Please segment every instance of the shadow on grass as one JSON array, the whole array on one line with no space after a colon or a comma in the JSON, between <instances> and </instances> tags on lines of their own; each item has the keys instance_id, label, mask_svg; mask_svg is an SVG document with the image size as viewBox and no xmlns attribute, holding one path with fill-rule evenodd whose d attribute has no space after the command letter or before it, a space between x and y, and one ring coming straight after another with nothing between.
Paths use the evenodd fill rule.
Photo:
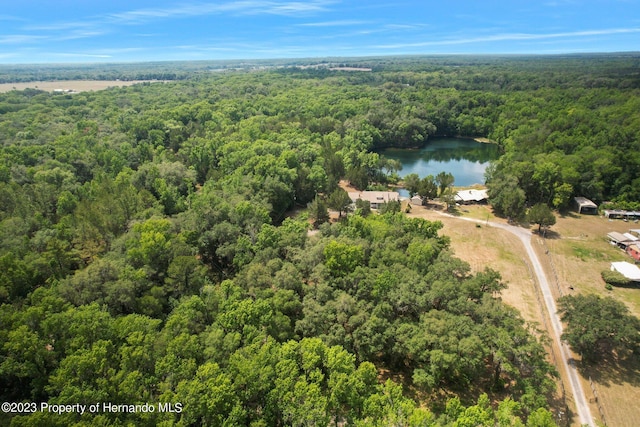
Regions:
<instances>
[{"instance_id":1,"label":"shadow on grass","mask_svg":"<svg viewBox=\"0 0 640 427\"><path fill-rule=\"evenodd\" d=\"M584 215L577 214L576 212L571 211L567 211L565 212L558 212L559 217L562 218L569 218L573 219L580 218Z\"/></svg>"},{"instance_id":2,"label":"shadow on grass","mask_svg":"<svg viewBox=\"0 0 640 427\"><path fill-rule=\"evenodd\" d=\"M619 288L628 289L640 289L640 282L634 281L627 281L629 282L621 283L610 283L613 289ZM605 287L607 283L603 281L605 284Z\"/></svg>"},{"instance_id":3,"label":"shadow on grass","mask_svg":"<svg viewBox=\"0 0 640 427\"><path fill-rule=\"evenodd\" d=\"M531 232L533 233L533 234L541 238L547 239L550 240L556 240L561 238L561 235L557 232L553 230L548 229L544 230L543 228L542 232L539 232L537 228Z\"/></svg>"},{"instance_id":4,"label":"shadow on grass","mask_svg":"<svg viewBox=\"0 0 640 427\"><path fill-rule=\"evenodd\" d=\"M628 384L633 387L640 387L640 356L636 355L631 355L626 358L621 360L612 356L601 360L595 363L581 362L578 364L578 368L583 376L587 378L591 377L595 382L606 387L612 384L622 385L620 384Z\"/></svg>"}]
</instances>

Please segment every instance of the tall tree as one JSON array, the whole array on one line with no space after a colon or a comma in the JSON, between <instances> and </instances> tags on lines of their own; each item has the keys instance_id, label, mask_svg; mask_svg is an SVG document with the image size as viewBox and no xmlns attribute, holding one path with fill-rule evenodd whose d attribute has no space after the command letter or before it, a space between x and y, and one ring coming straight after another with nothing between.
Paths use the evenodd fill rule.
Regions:
<instances>
[{"instance_id":1,"label":"tall tree","mask_svg":"<svg viewBox=\"0 0 640 427\"><path fill-rule=\"evenodd\" d=\"M429 175L421 179L420 182L417 193L425 200L432 199L437 196L438 186L433 175Z\"/></svg>"},{"instance_id":2,"label":"tall tree","mask_svg":"<svg viewBox=\"0 0 640 427\"><path fill-rule=\"evenodd\" d=\"M516 177L511 175L493 178L487 182L489 199L495 212L499 215L505 216L510 219L519 219L523 217L525 213L525 205L526 199L525 192L518 185L518 181Z\"/></svg>"},{"instance_id":3,"label":"tall tree","mask_svg":"<svg viewBox=\"0 0 640 427\"><path fill-rule=\"evenodd\" d=\"M317 229L320 225L329 221L329 215L326 203L322 198L317 195L316 196L313 201L311 201L308 205L309 216L312 221L313 226Z\"/></svg>"},{"instance_id":4,"label":"tall tree","mask_svg":"<svg viewBox=\"0 0 640 427\"><path fill-rule=\"evenodd\" d=\"M405 189L409 192L410 197L412 197L419 192L420 184L420 179L417 173L412 173L404 176L404 185Z\"/></svg>"},{"instance_id":5,"label":"tall tree","mask_svg":"<svg viewBox=\"0 0 640 427\"><path fill-rule=\"evenodd\" d=\"M327 201L327 205L331 208L339 212L339 217L341 217L343 212L347 212L350 208L352 202L348 194L344 189L340 188L336 188L333 192L329 194Z\"/></svg>"},{"instance_id":6,"label":"tall tree","mask_svg":"<svg viewBox=\"0 0 640 427\"><path fill-rule=\"evenodd\" d=\"M446 192L449 187L453 186L455 179L453 175L449 172L442 171L435 176L435 180L438 186L439 190L439 194L442 196Z\"/></svg>"},{"instance_id":7,"label":"tall tree","mask_svg":"<svg viewBox=\"0 0 640 427\"><path fill-rule=\"evenodd\" d=\"M556 218L549 206L543 203L539 203L530 208L527 213L527 221L531 223L538 224L538 232L541 233L543 227L548 227L554 225L556 222Z\"/></svg>"},{"instance_id":8,"label":"tall tree","mask_svg":"<svg viewBox=\"0 0 640 427\"><path fill-rule=\"evenodd\" d=\"M623 357L640 351L640 320L630 314L628 308L622 303L610 297L602 298L596 295L591 294L587 295L567 295L558 299L560 316L567 325L561 339L568 342L574 350L589 362L594 363L614 356Z\"/></svg>"}]
</instances>

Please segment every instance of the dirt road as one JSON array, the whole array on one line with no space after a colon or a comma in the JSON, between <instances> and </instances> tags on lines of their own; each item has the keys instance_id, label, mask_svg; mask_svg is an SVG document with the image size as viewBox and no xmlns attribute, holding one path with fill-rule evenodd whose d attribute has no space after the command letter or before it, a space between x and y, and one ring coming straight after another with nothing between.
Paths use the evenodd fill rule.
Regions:
<instances>
[{"instance_id":1,"label":"dirt road","mask_svg":"<svg viewBox=\"0 0 640 427\"><path fill-rule=\"evenodd\" d=\"M580 380L575 364L566 345L560 339L563 329L549 284L541 264L535 252L531 243L531 239L532 235L530 231L516 226L461 217L440 213L443 215L458 219L485 224L494 227L503 229L513 234L518 237L524 246L530 260L532 266L550 318L553 331L553 338L561 353L561 361L564 369L569 380L570 390L574 398L577 414L581 425L595 426Z\"/></svg>"}]
</instances>

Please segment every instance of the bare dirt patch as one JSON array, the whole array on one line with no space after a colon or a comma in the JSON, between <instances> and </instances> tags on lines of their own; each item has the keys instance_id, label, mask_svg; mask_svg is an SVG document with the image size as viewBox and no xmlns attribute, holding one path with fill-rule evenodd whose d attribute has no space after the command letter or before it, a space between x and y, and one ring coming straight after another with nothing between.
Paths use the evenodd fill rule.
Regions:
<instances>
[{"instance_id":1,"label":"bare dirt patch","mask_svg":"<svg viewBox=\"0 0 640 427\"><path fill-rule=\"evenodd\" d=\"M67 80L63 81L39 81L19 83L6 83L0 84L0 93L4 93L13 90L23 90L29 88L38 89L50 92L57 91L57 90L78 92L103 90L112 87L119 87L128 86L141 83L150 82L158 82L158 80L134 80L130 81L110 80Z\"/></svg>"}]
</instances>

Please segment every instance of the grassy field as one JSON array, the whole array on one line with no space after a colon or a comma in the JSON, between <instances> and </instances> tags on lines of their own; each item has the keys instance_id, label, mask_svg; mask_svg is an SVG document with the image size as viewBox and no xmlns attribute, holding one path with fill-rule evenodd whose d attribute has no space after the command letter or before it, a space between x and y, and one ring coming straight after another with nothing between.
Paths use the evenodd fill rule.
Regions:
<instances>
[{"instance_id":1,"label":"grassy field","mask_svg":"<svg viewBox=\"0 0 640 427\"><path fill-rule=\"evenodd\" d=\"M141 80L129 81L111 80L69 80L67 81L39 81L20 83L6 83L0 84L0 93L4 93L13 90L23 90L27 88L31 88L38 89L50 92L57 90L69 90L74 92L93 91L101 90L113 87L129 86L134 84L146 82Z\"/></svg>"},{"instance_id":2,"label":"grassy field","mask_svg":"<svg viewBox=\"0 0 640 427\"><path fill-rule=\"evenodd\" d=\"M545 239L534 234L533 239L535 249L557 296L573 293L593 293L603 296L611 296L625 303L634 315L640 316L640 288L615 288L611 291L607 291L600 276L601 270L608 270L612 261L631 261L624 252L608 243L605 235L611 231L626 232L631 228L640 228L638 224L616 220L610 221L601 217L569 214L558 218ZM452 247L458 257L468 262L474 271L481 271L486 265L500 272L508 287L502 294L502 299L519 310L525 319L543 325L542 313L536 298L535 284L529 269L524 250L518 239L505 231L440 215L441 206L413 207L410 215L444 222L442 233L450 237ZM614 366L582 366L580 370L583 377L583 387L591 405L592 415L601 422L603 418L608 426L635 426L640 418L640 406L636 404L640 398L640 365L627 364ZM458 215L485 221L505 221L494 217L489 206L461 206L458 211Z\"/></svg>"}]
</instances>

